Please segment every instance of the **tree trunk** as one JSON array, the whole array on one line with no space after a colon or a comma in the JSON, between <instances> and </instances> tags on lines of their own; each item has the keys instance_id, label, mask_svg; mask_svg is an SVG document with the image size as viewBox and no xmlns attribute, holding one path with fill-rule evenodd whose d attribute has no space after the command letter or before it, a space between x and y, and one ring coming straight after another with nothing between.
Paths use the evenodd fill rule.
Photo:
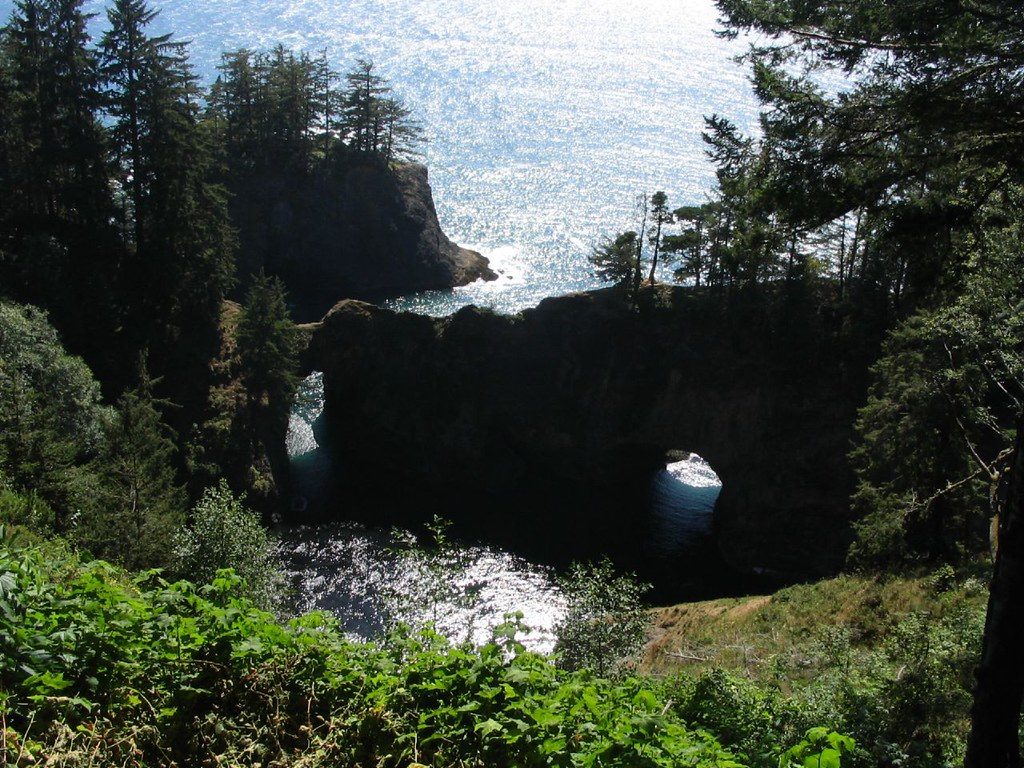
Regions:
<instances>
[{"instance_id":1,"label":"tree trunk","mask_svg":"<svg viewBox=\"0 0 1024 768\"><path fill-rule=\"evenodd\" d=\"M1024 518L1024 412L1018 418L1015 454L1011 464L1008 497L1000 514L997 555L990 590L981 661L977 670L971 730L964 768L1019 768L1021 760L1018 734L1024 685Z\"/></svg>"},{"instance_id":2,"label":"tree trunk","mask_svg":"<svg viewBox=\"0 0 1024 768\"><path fill-rule=\"evenodd\" d=\"M646 194L641 198L642 212L642 221L636 248L636 258L632 300L634 307L637 305L642 279L643 268L642 265L642 255L643 243L646 231L648 210L646 202L647 198Z\"/></svg>"},{"instance_id":3,"label":"tree trunk","mask_svg":"<svg viewBox=\"0 0 1024 768\"><path fill-rule=\"evenodd\" d=\"M651 268L649 276L649 282L653 285L655 281L661 242L661 236L662 222L660 217L657 222L657 228L654 243L654 250Z\"/></svg>"}]
</instances>

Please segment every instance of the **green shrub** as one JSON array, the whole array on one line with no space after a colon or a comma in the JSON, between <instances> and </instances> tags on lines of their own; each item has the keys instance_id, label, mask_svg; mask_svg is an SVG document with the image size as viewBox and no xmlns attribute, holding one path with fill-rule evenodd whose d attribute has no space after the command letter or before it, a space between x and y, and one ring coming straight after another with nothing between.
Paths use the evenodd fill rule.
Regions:
<instances>
[{"instance_id":1,"label":"green shrub","mask_svg":"<svg viewBox=\"0 0 1024 768\"><path fill-rule=\"evenodd\" d=\"M60 563L35 548L0 545L0 716L6 760L16 764L19 755L71 765L78 756L94 765L342 765L405 768L410 765L623 766L738 768L738 764L713 736L690 729L674 714L659 684L635 679L610 681L557 669L544 657L525 652L509 656L509 643L491 643L481 648L454 647L432 632L407 635L386 647L347 641L331 618L315 613L282 625L241 595L242 581L229 571L221 571L208 586L166 582L151 573L132 578L103 563Z\"/></svg>"},{"instance_id":2,"label":"green shrub","mask_svg":"<svg viewBox=\"0 0 1024 768\"><path fill-rule=\"evenodd\" d=\"M81 513L89 507L95 495L95 477L89 464L103 445L105 428L111 416L111 410L101 405L99 386L84 362L66 352L44 313L34 308L0 301L0 471L5 477L7 486L15 491L30 492L34 500L25 522L41 532L65 532L74 527ZM8 498L8 513L14 515L13 500ZM49 508L44 514L40 503Z\"/></svg>"},{"instance_id":3,"label":"green shrub","mask_svg":"<svg viewBox=\"0 0 1024 768\"><path fill-rule=\"evenodd\" d=\"M193 509L188 524L179 529L174 544L174 571L180 575L200 584L211 583L221 569L231 569L243 580L245 593L259 607L269 610L280 605L286 583L274 540L262 525L258 515L244 506L243 500L234 496L225 480L221 480L218 485L207 489Z\"/></svg>"},{"instance_id":4,"label":"green shrub","mask_svg":"<svg viewBox=\"0 0 1024 768\"><path fill-rule=\"evenodd\" d=\"M794 742L808 725L796 703L783 697L778 690L737 677L719 669L713 669L697 678L686 676L677 677L670 684L670 693L675 710L685 722L713 733L725 743L737 750L751 766L775 768L778 760L778 745Z\"/></svg>"},{"instance_id":5,"label":"green shrub","mask_svg":"<svg viewBox=\"0 0 1024 768\"><path fill-rule=\"evenodd\" d=\"M783 755L779 762L779 768L840 768L843 756L850 755L855 749L855 741L849 737L830 731L823 727L817 727L807 731L803 739Z\"/></svg>"},{"instance_id":6,"label":"green shrub","mask_svg":"<svg viewBox=\"0 0 1024 768\"><path fill-rule=\"evenodd\" d=\"M21 492L12 489L0 471L0 524L21 525L35 531L52 531L55 523L55 515L51 507L35 491Z\"/></svg>"},{"instance_id":7,"label":"green shrub","mask_svg":"<svg viewBox=\"0 0 1024 768\"><path fill-rule=\"evenodd\" d=\"M468 642L474 638L472 618L479 601L480 584L466 584L465 574L472 562L472 556L466 548L456 544L449 536L451 522L435 515L431 523L425 524L425 535L419 536L398 530L391 532L396 543L390 549L396 560L395 569L397 578L387 580L380 589L386 632L393 632L398 628L429 626L450 637L462 637ZM452 623L451 616L470 616L470 624L461 626Z\"/></svg>"},{"instance_id":8,"label":"green shrub","mask_svg":"<svg viewBox=\"0 0 1024 768\"><path fill-rule=\"evenodd\" d=\"M567 574L560 579L560 586L569 603L564 619L555 628L558 663L568 670L590 669L603 676L623 669L630 664L643 645L649 618L641 599L648 586L640 583L630 576L617 575L611 562L606 559L599 563L586 565L574 563Z\"/></svg>"},{"instance_id":9,"label":"green shrub","mask_svg":"<svg viewBox=\"0 0 1024 768\"><path fill-rule=\"evenodd\" d=\"M102 440L103 425L110 411L102 405L100 387L88 367L81 359L68 354L62 345L57 332L49 322L46 313L34 307L0 301L0 369L7 377L0 380L0 408L14 407L16 401L10 388L15 387L37 394L41 401L52 407L53 426L63 438L70 440L86 452L95 451Z\"/></svg>"}]
</instances>

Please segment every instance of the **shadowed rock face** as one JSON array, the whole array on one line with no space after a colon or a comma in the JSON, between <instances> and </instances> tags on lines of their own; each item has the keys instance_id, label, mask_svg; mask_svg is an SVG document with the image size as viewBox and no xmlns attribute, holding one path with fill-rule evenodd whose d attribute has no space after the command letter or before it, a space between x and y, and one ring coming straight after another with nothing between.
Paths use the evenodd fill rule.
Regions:
<instances>
[{"instance_id":1,"label":"shadowed rock face","mask_svg":"<svg viewBox=\"0 0 1024 768\"><path fill-rule=\"evenodd\" d=\"M661 466L670 449L693 450L708 460L724 483L716 511L716 537L727 560L741 569L765 568L793 575L830 573L839 567L849 539L848 499L852 480L846 461L855 410L863 395L863 373L851 377L827 315L808 298L763 297L723 303L681 288L660 286L643 291L638 312L630 309L616 289L549 299L517 316L500 316L471 307L442 319L395 313L356 301L342 301L310 330L307 367L325 371L325 425L345 462L378 469L421 483L467 489L532 482L541 477L587 487L623 482Z\"/></svg>"},{"instance_id":2,"label":"shadowed rock face","mask_svg":"<svg viewBox=\"0 0 1024 768\"><path fill-rule=\"evenodd\" d=\"M303 174L267 174L240 179L231 202L232 219L240 234L240 273L244 279L262 269L283 277L295 306L296 319L303 321L319 318L341 297L364 297L398 295L432 289L443 289L496 277L481 254L457 246L441 231L425 166L407 163L391 168L368 162L350 162L340 166Z\"/></svg>"}]
</instances>

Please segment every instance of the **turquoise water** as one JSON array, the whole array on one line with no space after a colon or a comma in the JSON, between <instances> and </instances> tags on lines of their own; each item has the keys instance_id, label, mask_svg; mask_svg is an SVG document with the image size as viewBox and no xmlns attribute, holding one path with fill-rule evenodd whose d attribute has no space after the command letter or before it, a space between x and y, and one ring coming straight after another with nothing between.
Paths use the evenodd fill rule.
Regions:
<instances>
[{"instance_id":1,"label":"turquoise water","mask_svg":"<svg viewBox=\"0 0 1024 768\"><path fill-rule=\"evenodd\" d=\"M716 12L711 0L517 0L507 3L471 0L163 0L156 27L192 41L192 57L203 80L212 80L221 51L243 47L266 48L278 43L314 51L326 50L342 72L358 57L371 57L422 121L429 139L425 154L442 227L458 243L484 252L502 275L498 282L391 301L398 308L443 315L470 301L510 312L535 304L542 297L596 286L585 257L600 238L638 225L633 207L636 194L665 189L673 206L702 201L714 178L700 139L704 115L726 114L744 130L756 129L756 105L745 67L732 60L747 44L716 38ZM100 12L104 3L93 0L86 9ZM11 0L2 0L0 13L9 14Z\"/></svg>"}]
</instances>

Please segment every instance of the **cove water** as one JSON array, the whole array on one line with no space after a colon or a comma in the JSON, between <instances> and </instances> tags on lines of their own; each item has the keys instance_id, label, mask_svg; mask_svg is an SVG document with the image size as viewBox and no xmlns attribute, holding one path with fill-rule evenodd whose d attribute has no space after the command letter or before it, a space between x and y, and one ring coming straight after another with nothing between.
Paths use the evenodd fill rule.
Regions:
<instances>
[{"instance_id":1,"label":"cove water","mask_svg":"<svg viewBox=\"0 0 1024 768\"><path fill-rule=\"evenodd\" d=\"M614 503L622 505L620 522L604 530L585 505L576 516L557 499L538 499L535 507L514 503L505 508L499 501L468 509L469 516L455 521L453 553L409 559L406 545L415 521L452 510L445 503L384 488L360 494L358 481L347 478L316 439L315 426L323 411L323 374L313 374L304 383L290 421L287 447L292 460L296 513L311 512L313 517L349 518L340 522L280 526L281 549L295 590L295 611L324 610L334 613L353 637L370 638L380 633L389 614L413 621L432 620L450 639L480 642L510 613L523 612L523 623L532 630L521 641L533 650L550 651L554 645L554 631L566 608L555 574L573 560L594 561L606 555L623 570L636 572L666 600L715 594L728 589L710 532L712 514L721 484L711 467L694 453L665 467ZM421 597L439 577L446 588L441 599L425 600ZM556 519L544 502L555 508Z\"/></svg>"}]
</instances>

